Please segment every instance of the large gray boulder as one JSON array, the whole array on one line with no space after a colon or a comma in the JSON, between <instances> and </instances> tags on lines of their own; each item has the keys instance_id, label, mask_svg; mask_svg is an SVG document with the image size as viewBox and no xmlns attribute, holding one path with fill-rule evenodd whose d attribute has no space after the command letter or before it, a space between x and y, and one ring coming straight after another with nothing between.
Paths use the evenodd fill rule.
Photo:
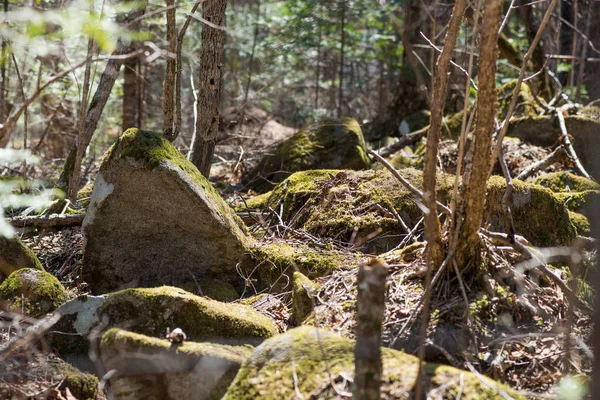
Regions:
<instances>
[{"instance_id":1,"label":"large gray boulder","mask_svg":"<svg viewBox=\"0 0 600 400\"><path fill-rule=\"evenodd\" d=\"M240 220L197 169L160 134L129 128L106 154L95 182L87 215L83 223L84 246L83 275L93 294L102 293L128 287L148 287L189 284L205 277L233 282L240 280L235 267L251 244L251 238L247 236Z\"/></svg>"}]
</instances>

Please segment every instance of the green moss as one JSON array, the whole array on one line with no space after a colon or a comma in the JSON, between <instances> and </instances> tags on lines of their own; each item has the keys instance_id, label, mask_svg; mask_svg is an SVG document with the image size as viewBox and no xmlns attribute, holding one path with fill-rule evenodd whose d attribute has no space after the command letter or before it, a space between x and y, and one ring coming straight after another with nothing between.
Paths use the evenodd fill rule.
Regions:
<instances>
[{"instance_id":1,"label":"green moss","mask_svg":"<svg viewBox=\"0 0 600 400\"><path fill-rule=\"evenodd\" d=\"M518 99L515 109L515 116L538 116L540 109L536 102L529 86L525 83L521 83ZM508 82L501 86L498 90L498 119L501 120L505 119L508 109L513 97L513 92L516 86L517 81L516 79Z\"/></svg>"},{"instance_id":2,"label":"green moss","mask_svg":"<svg viewBox=\"0 0 600 400\"><path fill-rule=\"evenodd\" d=\"M574 226L578 235L588 236L591 232L591 226L589 221L587 217L581 214L569 210L569 215L570 219Z\"/></svg>"},{"instance_id":3,"label":"green moss","mask_svg":"<svg viewBox=\"0 0 600 400\"><path fill-rule=\"evenodd\" d=\"M168 327L172 329L178 327L184 330L190 340L217 340L221 341L234 340L252 343L256 343L276 334L277 330L273 322L268 318L256 312L250 307L237 304L225 303L194 295L178 288L163 286L163 287L144 289L128 289L110 294L98 312L100 320L104 317L108 318L109 326L125 326L134 332L152 336L164 336Z\"/></svg>"},{"instance_id":4,"label":"green moss","mask_svg":"<svg viewBox=\"0 0 600 400\"><path fill-rule=\"evenodd\" d=\"M303 244L296 244L292 245L282 242L275 243L259 243L250 251L246 269L248 273L256 271L259 277L259 287L270 287L279 290L290 289L289 284L292 280L294 271L298 271L312 279L318 277L327 275L337 270L353 268L359 265L363 258L359 254L325 249L315 249Z\"/></svg>"},{"instance_id":5,"label":"green moss","mask_svg":"<svg viewBox=\"0 0 600 400\"><path fill-rule=\"evenodd\" d=\"M0 285L0 300L6 302L9 308L19 311L22 309L26 315L33 317L40 317L54 310L66 301L67 297L65 289L55 277L48 273L37 269L25 268L14 272Z\"/></svg>"},{"instance_id":6,"label":"green moss","mask_svg":"<svg viewBox=\"0 0 600 400\"><path fill-rule=\"evenodd\" d=\"M412 194L386 170L366 171L308 171L294 174L275 188L263 204L276 210L282 205L281 218L295 229L302 229L313 235L358 243L365 241L363 248L368 252L383 253L397 246L405 233L398 220L398 215L408 227L413 227L422 216L422 212ZM514 189L513 216L517 233L522 234L536 245L545 246L569 243L575 235L566 210L559 200L545 188L515 180ZM491 178L488 187L488 210L493 202L491 218L492 229L503 231L504 227L504 214L502 208L502 198L506 185L504 178L495 176ZM447 205L453 188L454 176L439 173L438 178L438 199ZM416 169L405 168L400 173L417 188L422 187L422 173ZM551 222L546 215L554 215ZM487 214L481 217L487 220Z\"/></svg>"},{"instance_id":7,"label":"green moss","mask_svg":"<svg viewBox=\"0 0 600 400\"><path fill-rule=\"evenodd\" d=\"M117 369L120 373L110 379L115 398L120 398L125 394L130 398L161 398L168 399L195 398L215 400L220 399L235 376L242 363L250 356L252 348L243 346L229 346L210 343L198 343L186 341L178 345L174 345L166 341L114 328L109 330L103 335L100 346L100 353L105 366L110 369ZM126 368L122 368L125 360L127 360ZM148 363L148 359L153 361Z\"/></svg>"},{"instance_id":8,"label":"green moss","mask_svg":"<svg viewBox=\"0 0 600 400\"><path fill-rule=\"evenodd\" d=\"M300 131L282 143L271 153L266 155L259 163L244 179L244 183L255 190L263 192L268 190L294 172L313 169L339 168L350 169L365 169L370 167L370 161L360 126L357 121L351 118L341 118L337 119L324 119Z\"/></svg>"},{"instance_id":9,"label":"green moss","mask_svg":"<svg viewBox=\"0 0 600 400\"><path fill-rule=\"evenodd\" d=\"M511 211L516 232L526 238L537 246L569 245L576 235L575 230L569 218L568 211L561 202L552 192L541 186L530 184L517 180L513 180L513 198ZM498 176L491 176L488 185L488 200L493 193L494 202L491 222L499 231L504 231L504 214L502 208L502 200L506 187L505 178Z\"/></svg>"},{"instance_id":10,"label":"green moss","mask_svg":"<svg viewBox=\"0 0 600 400\"><path fill-rule=\"evenodd\" d=\"M319 287L319 285L313 282L307 277L301 273L296 271L293 275L292 303L293 315L297 324L302 324L307 317L312 312L314 303L313 297L316 293Z\"/></svg>"},{"instance_id":11,"label":"green moss","mask_svg":"<svg viewBox=\"0 0 600 400\"><path fill-rule=\"evenodd\" d=\"M34 268L32 269L44 270L40 262L32 250L27 247L20 239L16 238L10 239L0 235L0 274L7 276L17 270L24 268Z\"/></svg>"},{"instance_id":12,"label":"green moss","mask_svg":"<svg viewBox=\"0 0 600 400\"><path fill-rule=\"evenodd\" d=\"M596 191L600 191L600 185L592 180L588 179L584 177L578 176L566 171L560 171L562 172L547 173L542 175L536 179L535 183L549 189L554 192L575 192Z\"/></svg>"},{"instance_id":13,"label":"green moss","mask_svg":"<svg viewBox=\"0 0 600 400\"><path fill-rule=\"evenodd\" d=\"M252 356L242 366L223 399L270 399L293 398L299 393L303 395L317 392L317 398L336 398L336 393L331 386L332 377L354 376L354 358L355 342L324 330L305 326L291 330L284 334L268 340L255 350ZM485 399L503 399L498 390L508 393L516 399L525 399L514 393L507 387L486 378L478 378L474 374L451 367L431 364L425 366L427 392L439 388L438 395L442 398L451 398L462 389L462 398L474 400ZM396 398L402 393L411 393L414 387L418 369L418 359L414 356L386 348L382 348L383 373L381 389L383 398Z\"/></svg>"},{"instance_id":14,"label":"green moss","mask_svg":"<svg viewBox=\"0 0 600 400\"><path fill-rule=\"evenodd\" d=\"M213 279L202 279L197 282L181 285L179 287L189 292L202 295L214 300L225 302L231 302L239 299L239 295L233 286L229 283L224 281Z\"/></svg>"},{"instance_id":15,"label":"green moss","mask_svg":"<svg viewBox=\"0 0 600 400\"><path fill-rule=\"evenodd\" d=\"M83 373L73 366L59 359L57 359L50 363L56 370L57 373L62 376L65 380L64 386L69 389L76 398L82 400L94 399L98 398L99 392L98 387L99 381L96 376L88 373Z\"/></svg>"}]
</instances>

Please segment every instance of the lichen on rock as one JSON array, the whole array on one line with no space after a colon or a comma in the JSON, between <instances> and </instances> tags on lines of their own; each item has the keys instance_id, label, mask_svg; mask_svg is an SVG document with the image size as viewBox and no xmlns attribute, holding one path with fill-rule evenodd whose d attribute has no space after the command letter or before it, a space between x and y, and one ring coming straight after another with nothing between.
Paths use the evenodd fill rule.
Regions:
<instances>
[{"instance_id":1,"label":"lichen on rock","mask_svg":"<svg viewBox=\"0 0 600 400\"><path fill-rule=\"evenodd\" d=\"M4 307L17 312L23 310L24 314L33 317L40 317L54 310L67 300L67 294L65 289L55 277L44 271L32 268L24 268L14 272L0 284L0 301Z\"/></svg>"},{"instance_id":2,"label":"lichen on rock","mask_svg":"<svg viewBox=\"0 0 600 400\"><path fill-rule=\"evenodd\" d=\"M370 167L370 162L361 128L357 121L351 118L340 118L336 119L324 119L298 132L282 143L271 153L266 155L244 178L243 183L247 186L259 192L267 191L293 173L299 171L315 169L366 169Z\"/></svg>"},{"instance_id":3,"label":"lichen on rock","mask_svg":"<svg viewBox=\"0 0 600 400\"><path fill-rule=\"evenodd\" d=\"M114 328L103 334L100 346L100 356L106 370L116 370L110 379L112 396L117 399L213 399L220 399L235 376L242 363L251 353L251 348L245 347L220 345L212 343L199 343L187 341L179 345L172 344L167 341Z\"/></svg>"},{"instance_id":4,"label":"lichen on rock","mask_svg":"<svg viewBox=\"0 0 600 400\"><path fill-rule=\"evenodd\" d=\"M15 271L24 268L31 268L41 270L43 270L41 263L31 249L29 249L19 238L7 238L1 235L0 236L0 282L3 274L5 278Z\"/></svg>"},{"instance_id":5,"label":"lichen on rock","mask_svg":"<svg viewBox=\"0 0 600 400\"><path fill-rule=\"evenodd\" d=\"M225 400L256 399L273 399L292 398L310 394L316 398L335 398L339 390L351 391L351 385L345 377L352 377L354 373L354 355L355 341L338 336L326 330L304 326L289 331L266 341L254 350L251 357L244 363L224 397ZM428 363L425 367L425 378L426 392L436 390L440 398L454 398L460 390L463 398L475 400L484 399L503 399L502 393L508 393L514 399L525 399L522 395L515 394L507 387L488 378L447 366ZM414 388L418 367L418 359L414 356L386 348L382 348L383 375L381 388L382 398L409 398ZM332 382L336 382L336 388L332 387Z\"/></svg>"},{"instance_id":6,"label":"lichen on rock","mask_svg":"<svg viewBox=\"0 0 600 400\"><path fill-rule=\"evenodd\" d=\"M104 293L126 287L153 287L165 284L192 284L199 279L217 279L240 285L244 285L235 268L253 241L240 220L201 173L160 134L129 128L106 153L96 180L84 224L84 242L83 275L93 293Z\"/></svg>"},{"instance_id":7,"label":"lichen on rock","mask_svg":"<svg viewBox=\"0 0 600 400\"><path fill-rule=\"evenodd\" d=\"M251 307L239 304L225 303L194 295L179 288L164 286L156 288L143 288L127 289L110 294L98 309L97 320L106 322L108 327L121 327L138 333L156 337L164 337L168 328L172 329L180 327L192 341L214 341L219 343L256 344L278 333L273 321L255 311Z\"/></svg>"}]
</instances>

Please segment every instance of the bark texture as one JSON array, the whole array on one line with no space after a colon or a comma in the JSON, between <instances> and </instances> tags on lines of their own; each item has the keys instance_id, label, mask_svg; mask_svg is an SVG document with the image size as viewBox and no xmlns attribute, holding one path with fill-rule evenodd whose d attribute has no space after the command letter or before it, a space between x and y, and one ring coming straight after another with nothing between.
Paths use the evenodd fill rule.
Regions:
<instances>
[{"instance_id":1,"label":"bark texture","mask_svg":"<svg viewBox=\"0 0 600 400\"><path fill-rule=\"evenodd\" d=\"M137 71L138 59L132 59L125 62L124 69L123 100L123 107L122 111L123 113L122 130L123 132L128 129L133 127L137 127L138 117L137 113L138 111L138 92Z\"/></svg>"},{"instance_id":2,"label":"bark texture","mask_svg":"<svg viewBox=\"0 0 600 400\"><path fill-rule=\"evenodd\" d=\"M385 287L388 269L379 259L372 259L369 263L360 267L357 282L358 291L357 304L357 323L356 332L357 340L355 350L355 371L353 400L368 400L379 399L382 374L381 345L382 320L384 315Z\"/></svg>"},{"instance_id":3,"label":"bark texture","mask_svg":"<svg viewBox=\"0 0 600 400\"><path fill-rule=\"evenodd\" d=\"M436 195L436 174L438 150L449 77L448 71L453 52L460 29L463 15L467 4L467 0L456 0L449 24L442 51L437 62L432 96L430 126L427 136L427 143L423 176L423 190L425 206L428 210L425 214L424 222L426 239L428 244L428 258L429 268L437 268L442 262L444 255L440 222L437 214Z\"/></svg>"},{"instance_id":4,"label":"bark texture","mask_svg":"<svg viewBox=\"0 0 600 400\"><path fill-rule=\"evenodd\" d=\"M221 93L221 85L223 61L223 52L225 36L224 25L227 0L215 0L203 3L202 17L206 21L203 25L201 34L202 46L200 56L200 67L197 108L198 119L196 125L196 135L193 145L193 151L191 157L191 161L205 177L209 176L210 170L218 133L219 119L219 108Z\"/></svg>"},{"instance_id":5,"label":"bark texture","mask_svg":"<svg viewBox=\"0 0 600 400\"><path fill-rule=\"evenodd\" d=\"M163 89L163 133L166 139L173 142L176 138L174 127L175 77L177 67L181 68L181 65L177 66L175 56L177 44L176 19L176 10L174 7L174 0L166 0L167 7L172 7L167 10L166 16L167 22L167 30L168 52L164 84Z\"/></svg>"},{"instance_id":6,"label":"bark texture","mask_svg":"<svg viewBox=\"0 0 600 400\"><path fill-rule=\"evenodd\" d=\"M470 261L474 260L480 249L478 233L483 219L486 194L486 187L490 172L489 166L492 155L492 136L494 132L497 103L497 97L495 85L496 63L498 57L497 34L500 24L501 0L488 0L485 5L480 40L480 52L478 68L479 74L478 78L479 88L477 96L476 122L472 145L467 158L470 162L466 166L464 182L461 191L461 206L459 216L461 221L455 226L459 227L456 257L459 268L464 270Z\"/></svg>"}]
</instances>

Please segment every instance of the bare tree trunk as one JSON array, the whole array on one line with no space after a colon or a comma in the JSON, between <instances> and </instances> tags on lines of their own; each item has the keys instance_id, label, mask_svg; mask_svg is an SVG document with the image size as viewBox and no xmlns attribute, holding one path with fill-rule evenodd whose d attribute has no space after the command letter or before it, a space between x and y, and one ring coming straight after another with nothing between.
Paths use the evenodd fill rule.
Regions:
<instances>
[{"instance_id":1,"label":"bare tree trunk","mask_svg":"<svg viewBox=\"0 0 600 400\"><path fill-rule=\"evenodd\" d=\"M314 110L318 109L319 105L320 82L321 52L322 30L322 22L318 13L318 2L315 7L317 14L317 28L318 32L317 37L318 35L317 50L316 66L315 91L315 101Z\"/></svg>"},{"instance_id":2,"label":"bare tree trunk","mask_svg":"<svg viewBox=\"0 0 600 400\"><path fill-rule=\"evenodd\" d=\"M176 68L177 68L175 56L177 44L176 21L176 12L174 0L166 0L166 5L168 9L166 13L166 26L167 30L168 52L163 90L163 134L166 139L172 142L176 139L174 127L174 103L175 81Z\"/></svg>"},{"instance_id":3,"label":"bare tree trunk","mask_svg":"<svg viewBox=\"0 0 600 400\"><path fill-rule=\"evenodd\" d=\"M1 51L0 55L2 56L0 68L1 81L0 84L0 122L4 122L8 116L8 107L6 101L6 93L9 87L7 83L8 76L7 73L7 44L5 39L3 38L1 46ZM6 147L10 138L8 130L3 136L0 132L0 148ZM4 0L3 5L4 19L6 22L8 10L8 0Z\"/></svg>"},{"instance_id":4,"label":"bare tree trunk","mask_svg":"<svg viewBox=\"0 0 600 400\"><path fill-rule=\"evenodd\" d=\"M339 88L338 86L339 94L337 116L342 118L343 112L343 103L344 99L343 92L344 63L345 31L346 7L345 0L341 0L341 21L340 52L339 78Z\"/></svg>"},{"instance_id":5,"label":"bare tree trunk","mask_svg":"<svg viewBox=\"0 0 600 400\"><path fill-rule=\"evenodd\" d=\"M428 246L428 269L437 269L443 260L444 256L440 221L437 214L436 197L436 176L438 148L441 132L443 113L447 92L449 74L448 70L461 25L464 12L467 5L467 0L456 0L441 53L436 64L436 71L434 82L431 109L430 125L427 137L427 143L423 176L423 190L425 202L425 206L428 210L424 217L425 233Z\"/></svg>"},{"instance_id":6,"label":"bare tree trunk","mask_svg":"<svg viewBox=\"0 0 600 400\"><path fill-rule=\"evenodd\" d=\"M539 76L535 78L537 83L538 83L537 92L545 97L549 97L550 95L549 91L550 87L548 79L548 75L544 68L545 62L545 58L544 51L542 46L537 46L532 56L532 61L534 72L543 71ZM534 16L534 11L533 6L529 5L522 8L524 20L524 24L527 37L530 44L533 43L535 37L538 30L539 25ZM528 0L521 0L522 5L528 4Z\"/></svg>"},{"instance_id":7,"label":"bare tree trunk","mask_svg":"<svg viewBox=\"0 0 600 400\"><path fill-rule=\"evenodd\" d=\"M253 39L251 51L250 56L248 62L248 76L246 84L243 105L245 107L248 101L249 92L252 80L253 71L255 54L256 47L258 40L259 30L260 8L261 7L260 0L256 0L255 9L256 7L256 21L254 25Z\"/></svg>"},{"instance_id":8,"label":"bare tree trunk","mask_svg":"<svg viewBox=\"0 0 600 400\"><path fill-rule=\"evenodd\" d=\"M78 192L82 160L87 150L112 89L124 60L122 59L110 59L107 63L91 102L85 116L85 120L82 128L66 161L64 175L70 177L67 186L67 192L69 199L74 200ZM147 3L140 3L138 7L129 12L126 16L119 18L119 22L125 25L130 22L143 15ZM123 55L128 53L131 49L131 45L119 39L116 50L112 55Z\"/></svg>"},{"instance_id":9,"label":"bare tree trunk","mask_svg":"<svg viewBox=\"0 0 600 400\"><path fill-rule=\"evenodd\" d=\"M138 86L137 67L139 60L137 59L132 59L125 62L124 67L124 80L123 87L122 110L122 132L132 127L139 127L137 124L138 120L137 116L138 102Z\"/></svg>"},{"instance_id":10,"label":"bare tree trunk","mask_svg":"<svg viewBox=\"0 0 600 400\"><path fill-rule=\"evenodd\" d=\"M201 37L202 43L200 58L199 90L197 107L198 117L196 128L197 135L193 147L193 152L191 156L191 160L204 176L208 178L217 138L219 122L219 109L221 93L221 82L223 70L223 55L225 35L224 28L227 0L214 0L203 4L202 18L208 22L203 24Z\"/></svg>"},{"instance_id":11,"label":"bare tree trunk","mask_svg":"<svg viewBox=\"0 0 600 400\"><path fill-rule=\"evenodd\" d=\"M372 259L369 263L360 267L358 272L357 285L358 290L357 299L357 316L355 358L355 371L353 400L376 400L380 398L380 391L382 372L381 347L381 337L385 303L385 288L388 271L387 267L378 259Z\"/></svg>"},{"instance_id":12,"label":"bare tree trunk","mask_svg":"<svg viewBox=\"0 0 600 400\"><path fill-rule=\"evenodd\" d=\"M478 72L478 81L479 87L477 97L476 122L472 145L467 159L471 160L465 170L465 178L461 191L459 221L456 226L459 230L456 251L456 259L459 269L463 270L476 258L480 250L480 242L478 234L483 218L486 195L487 183L490 173L489 165L492 154L492 137L494 133L497 104L497 97L495 85L496 69L496 63L498 55L497 34L500 24L500 17L502 0L487 0L484 9L480 39Z\"/></svg>"}]
</instances>

